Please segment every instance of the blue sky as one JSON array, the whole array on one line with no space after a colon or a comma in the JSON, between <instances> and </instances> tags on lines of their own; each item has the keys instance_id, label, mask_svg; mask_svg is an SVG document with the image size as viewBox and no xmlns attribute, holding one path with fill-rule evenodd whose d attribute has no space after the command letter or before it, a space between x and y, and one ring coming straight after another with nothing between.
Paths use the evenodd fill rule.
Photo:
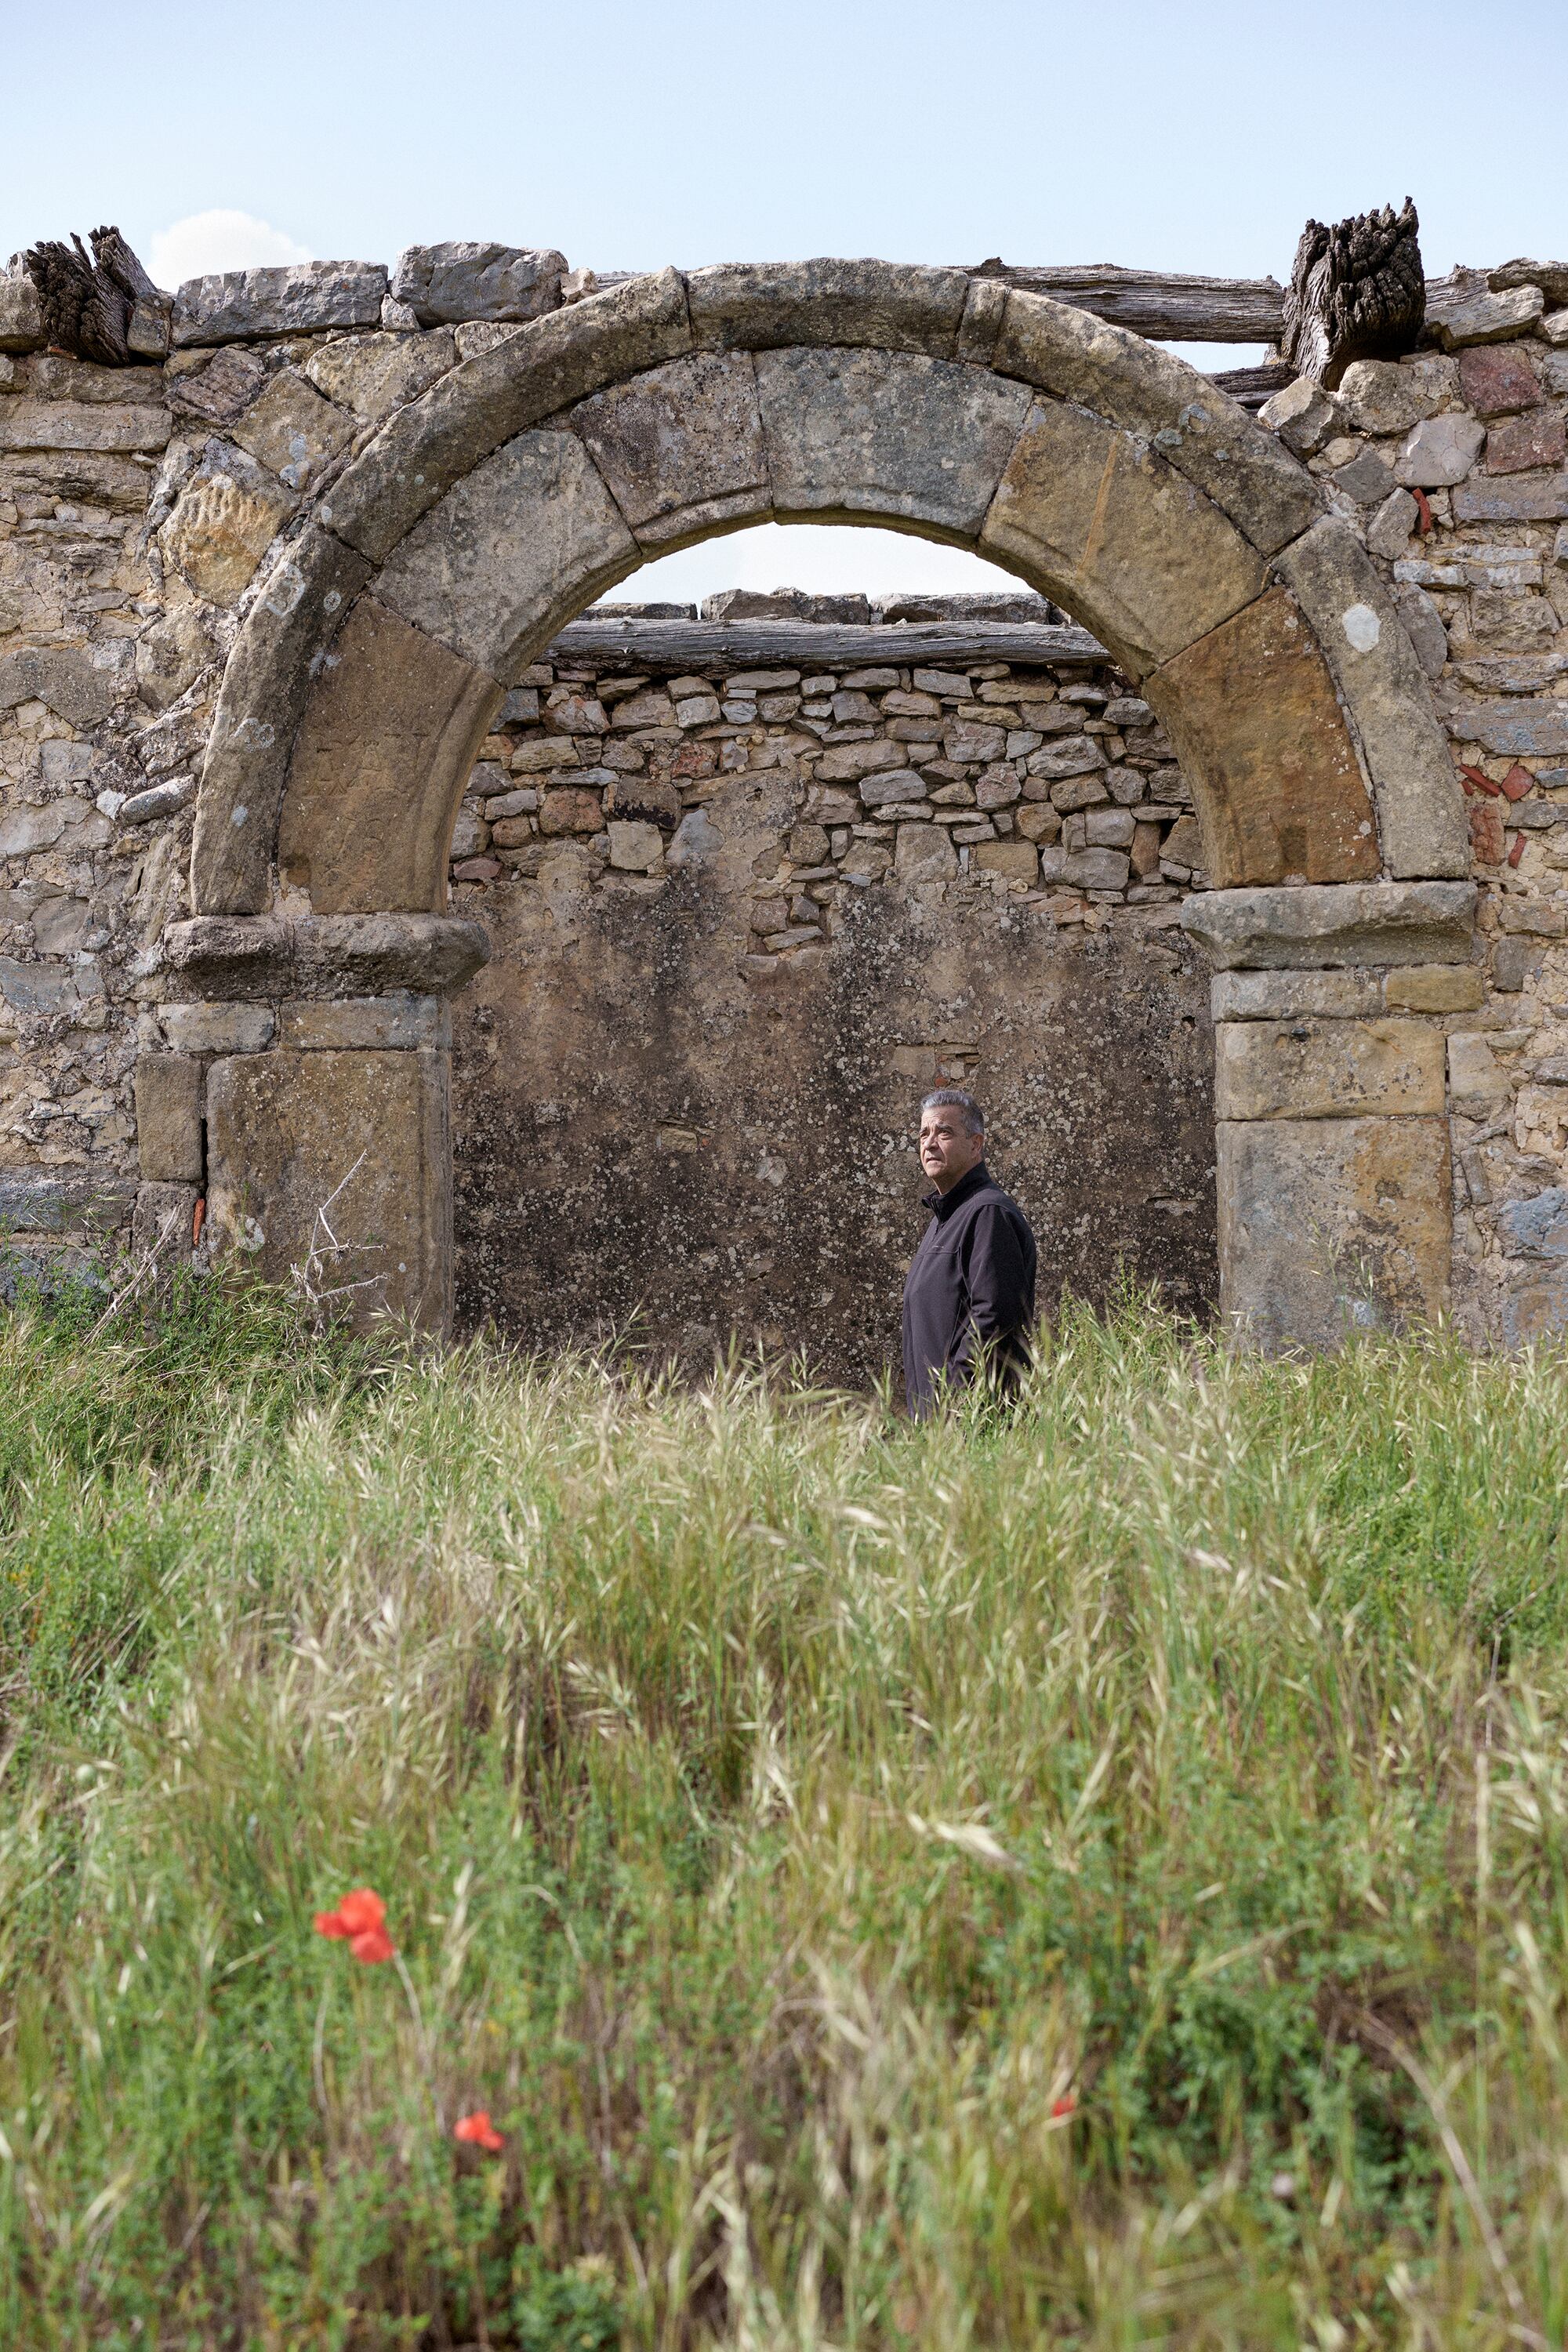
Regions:
<instances>
[{"instance_id":1,"label":"blue sky","mask_svg":"<svg viewBox=\"0 0 1568 2352\"><path fill-rule=\"evenodd\" d=\"M79 0L67 7L0 0L10 102L0 193L0 252L110 219L173 272L300 255L392 260L405 244L456 236L559 247L573 263L620 268L837 253L934 261L1114 261L1129 266L1285 277L1302 223L1415 196L1427 268L1568 254L1568 180L1555 114L1568 66L1568 10L1560 0L1346 5L1329 0L1308 11L1120 0L1028 5L1018 0L794 0L789 7L669 0L664 5L377 5ZM651 570L620 593L694 594L735 582L880 588L982 584L986 570L961 554L881 533L771 530L710 542Z\"/></svg>"}]
</instances>

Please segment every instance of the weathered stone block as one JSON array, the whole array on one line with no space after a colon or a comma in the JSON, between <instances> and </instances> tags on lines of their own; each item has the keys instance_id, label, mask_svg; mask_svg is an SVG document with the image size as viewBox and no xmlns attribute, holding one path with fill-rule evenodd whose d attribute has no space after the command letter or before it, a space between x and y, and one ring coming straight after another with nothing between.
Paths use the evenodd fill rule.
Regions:
<instances>
[{"instance_id":1,"label":"weathered stone block","mask_svg":"<svg viewBox=\"0 0 1568 2352\"><path fill-rule=\"evenodd\" d=\"M913 354L868 351L802 349L766 352L754 361L775 510L781 518L885 517L921 521L937 536L973 547L1030 406L1028 390L972 368Z\"/></svg>"},{"instance_id":2,"label":"weathered stone block","mask_svg":"<svg viewBox=\"0 0 1568 2352\"><path fill-rule=\"evenodd\" d=\"M638 873L653 872L663 866L664 859L664 836L658 825L645 821L616 819L610 821L607 827L610 864L616 870Z\"/></svg>"},{"instance_id":3,"label":"weathered stone block","mask_svg":"<svg viewBox=\"0 0 1568 2352\"><path fill-rule=\"evenodd\" d=\"M142 1052L138 1060L134 1078L138 1150L142 1177L146 1180L200 1182L204 1171L202 1119L202 1064L187 1055Z\"/></svg>"},{"instance_id":4,"label":"weathered stone block","mask_svg":"<svg viewBox=\"0 0 1568 2352\"><path fill-rule=\"evenodd\" d=\"M1537 404L1542 396L1541 383L1527 351L1518 344L1471 347L1463 352L1458 362L1459 383L1466 404L1479 415L1489 418L1526 410Z\"/></svg>"},{"instance_id":5,"label":"weathered stone block","mask_svg":"<svg viewBox=\"0 0 1568 2352\"><path fill-rule=\"evenodd\" d=\"M1478 1009L1485 1001L1485 975L1479 964L1420 966L1385 973L1383 982L1384 1001L1388 1009L1436 1013Z\"/></svg>"},{"instance_id":6,"label":"weathered stone block","mask_svg":"<svg viewBox=\"0 0 1568 2352\"><path fill-rule=\"evenodd\" d=\"M275 1022L271 1009L264 1004L220 1002L167 1003L159 1008L159 1022L168 1045L176 1055L256 1054L265 1049L273 1035Z\"/></svg>"},{"instance_id":7,"label":"weathered stone block","mask_svg":"<svg viewBox=\"0 0 1568 2352\"><path fill-rule=\"evenodd\" d=\"M1501 341L1528 332L1545 310L1541 288L1524 285L1499 294L1463 281L1447 287L1428 286L1426 326L1445 351L1456 351L1467 345Z\"/></svg>"},{"instance_id":8,"label":"weathered stone block","mask_svg":"<svg viewBox=\"0 0 1568 2352\"><path fill-rule=\"evenodd\" d=\"M1387 1115L1439 1114L1444 1110L1445 1041L1440 1028L1415 1020L1334 1018L1319 1021L1300 1017L1279 1021L1253 1020L1220 1024L1215 1031L1216 1118L1236 1120L1336 1118L1374 1112Z\"/></svg>"},{"instance_id":9,"label":"weathered stone block","mask_svg":"<svg viewBox=\"0 0 1568 2352\"><path fill-rule=\"evenodd\" d=\"M673 548L722 522L765 519L772 510L768 469L752 358L744 353L701 353L651 371L582 403L572 412L571 425L585 443L640 544L647 548Z\"/></svg>"},{"instance_id":10,"label":"weathered stone block","mask_svg":"<svg viewBox=\"0 0 1568 2352\"><path fill-rule=\"evenodd\" d=\"M322 667L296 738L277 839L279 868L287 880L309 890L317 911L439 908L445 902L447 841L473 760L502 695L496 681L368 596L360 598L340 636L336 662Z\"/></svg>"},{"instance_id":11,"label":"weathered stone block","mask_svg":"<svg viewBox=\"0 0 1568 2352\"><path fill-rule=\"evenodd\" d=\"M1216 1124L1221 1282L1226 1316L1240 1341L1268 1350L1335 1346L1360 1332L1405 1328L1434 1319L1447 1308L1451 1240L1447 1125L1441 1118L1376 1116L1311 1120L1270 1119Z\"/></svg>"},{"instance_id":12,"label":"weathered stone block","mask_svg":"<svg viewBox=\"0 0 1568 2352\"><path fill-rule=\"evenodd\" d=\"M536 423L614 383L689 352L693 346L683 279L672 269L645 276L536 320L482 354L467 360L395 415L335 486L324 522L371 559L382 562L447 490L495 450Z\"/></svg>"},{"instance_id":13,"label":"weathered stone block","mask_svg":"<svg viewBox=\"0 0 1568 2352\"><path fill-rule=\"evenodd\" d=\"M186 486L158 537L167 557L177 564L196 593L219 605L233 605L247 586L276 534L297 509L298 499L270 471L214 442L202 467Z\"/></svg>"},{"instance_id":14,"label":"weathered stone block","mask_svg":"<svg viewBox=\"0 0 1568 2352\"><path fill-rule=\"evenodd\" d=\"M394 299L409 305L423 327L471 320L519 321L531 320L559 307L566 258L554 250L513 248L499 243L452 241L406 248L398 258L389 289Z\"/></svg>"},{"instance_id":15,"label":"weathered stone block","mask_svg":"<svg viewBox=\"0 0 1568 2352\"><path fill-rule=\"evenodd\" d=\"M335 1000L301 1000L282 1003L279 1012L277 1034L279 1047L304 1050L410 1050L446 1047L449 1042L449 1016L443 998L402 992L383 996Z\"/></svg>"},{"instance_id":16,"label":"weathered stone block","mask_svg":"<svg viewBox=\"0 0 1568 2352\"><path fill-rule=\"evenodd\" d=\"M195 1211L199 1193L194 1182L146 1181L138 1188L132 1222L132 1246L137 1255L150 1255L163 1263L190 1253L193 1246Z\"/></svg>"},{"instance_id":17,"label":"weathered stone block","mask_svg":"<svg viewBox=\"0 0 1568 2352\"><path fill-rule=\"evenodd\" d=\"M0 398L0 453L41 450L117 452L162 450L169 439L173 421L165 410L142 402L111 406L101 403L40 400L20 397Z\"/></svg>"},{"instance_id":18,"label":"weathered stone block","mask_svg":"<svg viewBox=\"0 0 1568 2352\"><path fill-rule=\"evenodd\" d=\"M1534 699L1517 698L1492 703L1456 698L1447 706L1445 723L1448 734L1458 740L1474 742L1487 751L1518 757L1553 756L1568 753L1568 699L1543 696Z\"/></svg>"},{"instance_id":19,"label":"weathered stone block","mask_svg":"<svg viewBox=\"0 0 1568 2352\"><path fill-rule=\"evenodd\" d=\"M1491 476L1517 473L1535 468L1563 465L1568 451L1563 417L1553 411L1542 409L1500 420L1488 430L1485 469Z\"/></svg>"},{"instance_id":20,"label":"weathered stone block","mask_svg":"<svg viewBox=\"0 0 1568 2352\"><path fill-rule=\"evenodd\" d=\"M229 1001L295 997L364 997L403 991L435 995L458 987L488 960L489 941L482 926L463 917L426 912L383 912L282 916L205 916L170 923L164 937L169 967L190 983L221 991Z\"/></svg>"},{"instance_id":21,"label":"weathered stone block","mask_svg":"<svg viewBox=\"0 0 1568 2352\"><path fill-rule=\"evenodd\" d=\"M1554 520L1568 517L1568 470L1552 474L1523 476L1516 479L1474 479L1461 483L1453 495L1453 511L1456 523Z\"/></svg>"},{"instance_id":22,"label":"weathered stone block","mask_svg":"<svg viewBox=\"0 0 1568 2352\"><path fill-rule=\"evenodd\" d=\"M1509 1098L1513 1089L1509 1076L1496 1060L1491 1039L1486 1033L1455 1033L1447 1041L1448 1083L1452 1108L1474 1116L1493 1111Z\"/></svg>"},{"instance_id":23,"label":"weathered stone block","mask_svg":"<svg viewBox=\"0 0 1568 2352\"><path fill-rule=\"evenodd\" d=\"M1401 367L1395 361L1356 361L1345 369L1336 392L1346 423L1352 431L1376 436L1407 432L1420 420L1431 414L1437 404L1433 390L1411 369Z\"/></svg>"},{"instance_id":24,"label":"weathered stone block","mask_svg":"<svg viewBox=\"0 0 1568 2352\"><path fill-rule=\"evenodd\" d=\"M993 363L1000 372L1016 375L1117 425L1140 442L1149 445L1225 515L1253 547L1268 556L1308 527L1322 511L1322 499L1314 483L1286 448L1211 382L1156 344L1044 296L1015 289L1009 291Z\"/></svg>"},{"instance_id":25,"label":"weathered stone block","mask_svg":"<svg viewBox=\"0 0 1568 2352\"><path fill-rule=\"evenodd\" d=\"M977 842L969 848L970 871L996 876L1007 881L1032 885L1037 877L1040 856L1036 845L1026 838Z\"/></svg>"},{"instance_id":26,"label":"weathered stone block","mask_svg":"<svg viewBox=\"0 0 1568 2352\"><path fill-rule=\"evenodd\" d=\"M1257 597L1267 582L1261 560L1241 533L1186 479L1103 423L1059 402L1036 404L1002 478L980 538L981 551L1016 570L1073 611L1139 679Z\"/></svg>"},{"instance_id":27,"label":"weathered stone block","mask_svg":"<svg viewBox=\"0 0 1568 2352\"><path fill-rule=\"evenodd\" d=\"M1474 882L1433 881L1322 887L1217 890L1194 895L1183 903L1182 924L1222 968L1353 967L1468 962L1471 954L1477 893Z\"/></svg>"},{"instance_id":28,"label":"weathered stone block","mask_svg":"<svg viewBox=\"0 0 1568 2352\"><path fill-rule=\"evenodd\" d=\"M1129 886L1131 861L1126 853L1105 847L1087 847L1067 856L1060 868L1059 878L1077 888L1120 890Z\"/></svg>"},{"instance_id":29,"label":"weathered stone block","mask_svg":"<svg viewBox=\"0 0 1568 2352\"><path fill-rule=\"evenodd\" d=\"M358 262L312 261L305 264L260 268L204 277L182 283L174 300L172 339L176 349L283 334L377 326L388 278L384 267Z\"/></svg>"},{"instance_id":30,"label":"weathered stone block","mask_svg":"<svg viewBox=\"0 0 1568 2352\"><path fill-rule=\"evenodd\" d=\"M350 409L362 419L378 422L425 392L456 363L456 346L450 329L416 334L370 333L333 341L310 352L302 363L305 374L331 402Z\"/></svg>"},{"instance_id":31,"label":"weathered stone block","mask_svg":"<svg viewBox=\"0 0 1568 2352\"><path fill-rule=\"evenodd\" d=\"M0 352L28 352L37 349L44 341L42 316L36 288L28 276L0 273Z\"/></svg>"},{"instance_id":32,"label":"weathered stone block","mask_svg":"<svg viewBox=\"0 0 1568 2352\"><path fill-rule=\"evenodd\" d=\"M1462 483L1476 462L1485 439L1485 429L1471 417L1453 413L1431 418L1416 425L1401 449L1395 468L1396 480L1406 487L1436 488Z\"/></svg>"},{"instance_id":33,"label":"weathered stone block","mask_svg":"<svg viewBox=\"0 0 1568 2352\"><path fill-rule=\"evenodd\" d=\"M569 431L524 432L474 468L412 530L384 567L376 589L380 603L505 686L587 604L638 565L642 553L582 443Z\"/></svg>"},{"instance_id":34,"label":"weathered stone block","mask_svg":"<svg viewBox=\"0 0 1568 2352\"><path fill-rule=\"evenodd\" d=\"M602 804L597 793L583 788L568 788L545 793L539 817L539 830L545 835L591 835L602 830L604 820Z\"/></svg>"},{"instance_id":35,"label":"weathered stone block","mask_svg":"<svg viewBox=\"0 0 1568 2352\"><path fill-rule=\"evenodd\" d=\"M295 492L302 494L315 486L326 466L348 446L355 431L354 419L323 398L300 373L289 368L277 373L232 428L234 440Z\"/></svg>"},{"instance_id":36,"label":"weathered stone block","mask_svg":"<svg viewBox=\"0 0 1568 2352\"><path fill-rule=\"evenodd\" d=\"M142 700L159 712L169 708L215 658L215 648L196 609L186 605L151 625L137 643L134 662L137 690Z\"/></svg>"},{"instance_id":37,"label":"weathered stone block","mask_svg":"<svg viewBox=\"0 0 1568 2352\"><path fill-rule=\"evenodd\" d=\"M1463 800L1443 734L1431 708L1426 677L1384 583L1347 527L1335 519L1319 523L1281 555L1277 567L1310 622L1357 728L1373 782L1384 865L1394 877L1462 876L1468 870Z\"/></svg>"},{"instance_id":38,"label":"weathered stone block","mask_svg":"<svg viewBox=\"0 0 1568 2352\"><path fill-rule=\"evenodd\" d=\"M1383 975L1377 971L1309 970L1219 971L1211 981L1211 1011L1215 1022L1375 1017L1384 1009Z\"/></svg>"},{"instance_id":39,"label":"weathered stone block","mask_svg":"<svg viewBox=\"0 0 1568 2352\"><path fill-rule=\"evenodd\" d=\"M686 289L697 348L762 351L794 346L856 346L952 358L971 284L964 271L866 260L827 258L780 264L724 264L689 272Z\"/></svg>"},{"instance_id":40,"label":"weathered stone block","mask_svg":"<svg viewBox=\"0 0 1568 2352\"><path fill-rule=\"evenodd\" d=\"M96 664L88 654L68 647L25 646L0 658L0 711L7 710L25 701L38 699L74 727L95 727L108 717L112 707L112 677L108 669Z\"/></svg>"},{"instance_id":41,"label":"weathered stone block","mask_svg":"<svg viewBox=\"0 0 1568 2352\"><path fill-rule=\"evenodd\" d=\"M1259 421L1279 438L1291 452L1304 459L1316 454L1342 427L1342 418L1336 394L1326 392L1310 379L1300 378L1267 400L1258 412Z\"/></svg>"},{"instance_id":42,"label":"weathered stone block","mask_svg":"<svg viewBox=\"0 0 1568 2352\"><path fill-rule=\"evenodd\" d=\"M1146 688L1178 751L1195 795L1208 850L1206 869L1220 887L1299 876L1313 882L1342 881L1376 873L1379 860L1370 801L1326 662L1293 597L1277 587L1178 655L1148 679Z\"/></svg>"},{"instance_id":43,"label":"weathered stone block","mask_svg":"<svg viewBox=\"0 0 1568 2352\"><path fill-rule=\"evenodd\" d=\"M214 1063L207 1076L208 1212L216 1242L242 1247L268 1278L283 1280L298 1268L317 1296L335 1296L361 1325L382 1312L403 1314L440 1329L449 1318L450 1244L449 1156L447 1055L437 1053L328 1051L275 1053ZM334 1248L318 1214L329 1204Z\"/></svg>"},{"instance_id":44,"label":"weathered stone block","mask_svg":"<svg viewBox=\"0 0 1568 2352\"><path fill-rule=\"evenodd\" d=\"M895 872L905 880L938 880L953 878L958 871L957 855L943 828L928 823L900 824L896 835Z\"/></svg>"}]
</instances>

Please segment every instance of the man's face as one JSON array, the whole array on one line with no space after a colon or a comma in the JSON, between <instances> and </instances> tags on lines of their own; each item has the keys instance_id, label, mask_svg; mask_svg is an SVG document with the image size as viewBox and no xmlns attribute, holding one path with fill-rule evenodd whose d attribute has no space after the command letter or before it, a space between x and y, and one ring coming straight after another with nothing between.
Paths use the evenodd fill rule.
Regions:
<instances>
[{"instance_id":1,"label":"man's face","mask_svg":"<svg viewBox=\"0 0 1568 2352\"><path fill-rule=\"evenodd\" d=\"M919 1150L923 1171L943 1195L979 1162L984 1151L984 1136L966 1132L963 1112L955 1106L933 1106L921 1111Z\"/></svg>"}]
</instances>

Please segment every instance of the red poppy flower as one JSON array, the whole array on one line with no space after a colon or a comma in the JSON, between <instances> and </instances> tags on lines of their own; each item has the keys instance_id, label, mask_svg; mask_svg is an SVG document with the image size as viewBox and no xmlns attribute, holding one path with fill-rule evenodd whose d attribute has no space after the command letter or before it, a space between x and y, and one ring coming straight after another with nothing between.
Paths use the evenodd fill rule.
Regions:
<instances>
[{"instance_id":1,"label":"red poppy flower","mask_svg":"<svg viewBox=\"0 0 1568 2352\"><path fill-rule=\"evenodd\" d=\"M395 1947L384 1929L376 1927L353 1937L350 1947L353 1957L363 1963L376 1964L389 1960L395 1956Z\"/></svg>"},{"instance_id":2,"label":"red poppy flower","mask_svg":"<svg viewBox=\"0 0 1568 2352\"><path fill-rule=\"evenodd\" d=\"M313 1915L315 1931L326 1937L349 1940L353 1957L367 1964L382 1963L393 1958L396 1948L384 1931L385 1904L372 1889L361 1888L347 1893L335 1911Z\"/></svg>"},{"instance_id":3,"label":"red poppy flower","mask_svg":"<svg viewBox=\"0 0 1568 2352\"><path fill-rule=\"evenodd\" d=\"M500 2151L504 2147L504 2137L493 2128L488 2110L480 2108L460 2117L454 2126L454 2137L460 2142L472 2143L491 2153Z\"/></svg>"},{"instance_id":4,"label":"red poppy flower","mask_svg":"<svg viewBox=\"0 0 1568 2352\"><path fill-rule=\"evenodd\" d=\"M1058 2098L1053 2104L1051 2114L1053 2119L1060 2119L1069 2116L1076 2111L1077 2102L1076 2095L1069 2092Z\"/></svg>"}]
</instances>

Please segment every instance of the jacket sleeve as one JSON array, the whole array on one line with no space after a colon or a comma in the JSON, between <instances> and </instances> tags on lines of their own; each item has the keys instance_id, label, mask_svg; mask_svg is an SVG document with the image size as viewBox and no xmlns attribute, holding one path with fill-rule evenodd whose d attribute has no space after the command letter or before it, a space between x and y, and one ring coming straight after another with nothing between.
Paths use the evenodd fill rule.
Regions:
<instances>
[{"instance_id":1,"label":"jacket sleeve","mask_svg":"<svg viewBox=\"0 0 1568 2352\"><path fill-rule=\"evenodd\" d=\"M964 1270L967 1291L966 1308L951 1358L951 1376L966 1384L973 1377L982 1349L999 1356L1012 1352L1006 1344L1023 1330L1026 1314L1026 1267L1023 1249L1014 1225L1003 1208L988 1205L978 1210L967 1238Z\"/></svg>"}]
</instances>

